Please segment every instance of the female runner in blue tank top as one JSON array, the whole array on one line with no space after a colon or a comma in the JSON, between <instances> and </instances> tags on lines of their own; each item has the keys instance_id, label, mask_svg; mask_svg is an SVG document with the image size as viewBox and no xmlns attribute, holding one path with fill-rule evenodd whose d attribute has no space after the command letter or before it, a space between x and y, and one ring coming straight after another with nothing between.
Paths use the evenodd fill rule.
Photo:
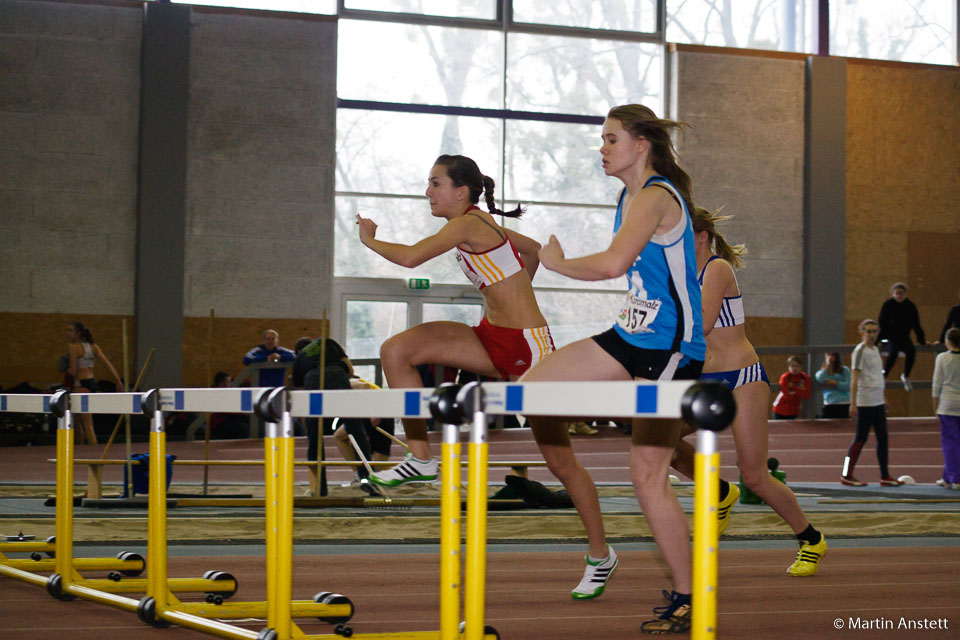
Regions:
<instances>
[{"instance_id":1,"label":"female runner in blue tank top","mask_svg":"<svg viewBox=\"0 0 960 640\"><path fill-rule=\"evenodd\" d=\"M678 166L669 133L681 124L660 118L642 104L611 108L603 126L600 152L604 172L621 180L625 187L619 196L613 240L604 251L578 258L566 258L555 236L539 251L542 266L577 280L602 280L626 275L628 293L615 325L605 333L567 345L550 355L524 375L522 381L627 380L639 379L658 380L696 379L701 371L705 353L693 234L688 208L691 204L689 176ZM669 605L657 609L658 617L642 624L641 631L655 633L683 633L689 629L692 573L689 525L667 479L672 454L680 440L681 420L634 420L630 453L631 474L635 492L649 526L672 573L674 585ZM584 577L571 594L576 600L599 597L619 560L606 541L596 489L590 476L574 457L567 431L558 420L530 418L534 434L551 472L562 482L577 508L588 535L589 549Z\"/></svg>"},{"instance_id":2,"label":"female runner in blue tank top","mask_svg":"<svg viewBox=\"0 0 960 640\"><path fill-rule=\"evenodd\" d=\"M702 291L703 315L707 354L701 379L723 383L732 390L737 403L737 412L731 427L735 442L739 470L745 484L787 522L798 538L800 548L796 560L787 570L791 576L808 576L815 574L827 547L825 539L809 522L792 491L784 484L773 479L767 468L768 441L769 381L753 346L746 336L743 303L735 272L743 263L744 245L731 245L716 228L716 224L729 218L695 206L692 216L695 235L697 263ZM728 524L730 510L741 495L737 487L721 479L718 514L720 521L718 530L721 535ZM695 450L690 443L682 440L673 467L689 477L693 477Z\"/></svg>"}]
</instances>

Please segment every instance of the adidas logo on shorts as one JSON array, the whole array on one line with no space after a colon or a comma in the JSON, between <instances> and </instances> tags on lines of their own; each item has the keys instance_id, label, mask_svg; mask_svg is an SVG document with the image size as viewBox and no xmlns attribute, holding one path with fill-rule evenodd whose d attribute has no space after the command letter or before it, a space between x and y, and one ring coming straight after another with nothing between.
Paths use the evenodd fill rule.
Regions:
<instances>
[{"instance_id":1,"label":"adidas logo on shorts","mask_svg":"<svg viewBox=\"0 0 960 640\"><path fill-rule=\"evenodd\" d=\"M515 366L522 366L526 365L525 361L521 360L523 359L519 359L515 362Z\"/></svg>"}]
</instances>

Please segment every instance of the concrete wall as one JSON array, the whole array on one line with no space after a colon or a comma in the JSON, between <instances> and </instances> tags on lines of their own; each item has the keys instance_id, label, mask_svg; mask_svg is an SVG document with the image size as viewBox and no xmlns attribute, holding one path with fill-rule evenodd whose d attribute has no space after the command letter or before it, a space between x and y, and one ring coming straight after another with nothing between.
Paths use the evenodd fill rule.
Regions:
<instances>
[{"instance_id":1,"label":"concrete wall","mask_svg":"<svg viewBox=\"0 0 960 640\"><path fill-rule=\"evenodd\" d=\"M136 6L95 6L16 0L6 0L0 4L0 227L3 237L0 250L0 312L15 312L128 315L133 313L134 250L137 184L136 174L139 99L140 9Z\"/></svg>"},{"instance_id":2,"label":"concrete wall","mask_svg":"<svg viewBox=\"0 0 960 640\"><path fill-rule=\"evenodd\" d=\"M671 54L674 74L671 99L673 103L671 116L692 125L676 140L682 163L692 177L694 198L698 205L711 209L723 207L725 213L735 217L720 228L730 242L747 244L746 266L737 274L748 317L748 335L758 345L802 344L804 97L804 64L802 56L764 55L691 46L677 46ZM779 356L766 363L775 373L784 367Z\"/></svg>"},{"instance_id":3,"label":"concrete wall","mask_svg":"<svg viewBox=\"0 0 960 640\"><path fill-rule=\"evenodd\" d=\"M184 316L205 317L213 307L218 316L253 318L319 318L324 307L329 307L332 280L336 94L336 23L330 20L229 14L194 10L191 41L188 179Z\"/></svg>"},{"instance_id":4,"label":"concrete wall","mask_svg":"<svg viewBox=\"0 0 960 640\"><path fill-rule=\"evenodd\" d=\"M313 330L331 291L336 94L336 23L332 18L194 8L191 15L187 179L183 297L182 378L187 384L205 384L207 364L237 372L241 354L256 343L267 326L286 330L284 345ZM141 60L143 8L139 5L4 0L0 5L0 224L4 238L0 246L0 316L4 326L19 330L0 339L0 349L8 355L0 368L0 386L27 380L43 385L56 380L55 361L64 348L63 325L72 318L86 319L119 368L121 319L128 318L129 347L135 344L134 323ZM209 309L218 315L213 344L207 344Z\"/></svg>"}]
</instances>

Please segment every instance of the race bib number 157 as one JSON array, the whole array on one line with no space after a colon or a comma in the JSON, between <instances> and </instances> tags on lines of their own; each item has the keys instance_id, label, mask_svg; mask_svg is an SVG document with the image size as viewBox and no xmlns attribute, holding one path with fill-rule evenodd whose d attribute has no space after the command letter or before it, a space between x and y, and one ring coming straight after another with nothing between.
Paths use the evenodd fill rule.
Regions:
<instances>
[{"instance_id":1,"label":"race bib number 157","mask_svg":"<svg viewBox=\"0 0 960 640\"><path fill-rule=\"evenodd\" d=\"M651 332L651 326L656 318L661 306L661 301L643 299L628 293L624 306L618 317L618 325L626 332L632 334Z\"/></svg>"}]
</instances>

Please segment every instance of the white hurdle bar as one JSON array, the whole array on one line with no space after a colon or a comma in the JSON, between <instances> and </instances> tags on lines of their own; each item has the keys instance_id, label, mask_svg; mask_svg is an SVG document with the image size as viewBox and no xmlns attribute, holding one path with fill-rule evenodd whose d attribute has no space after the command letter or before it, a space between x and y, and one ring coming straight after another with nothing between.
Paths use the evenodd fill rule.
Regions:
<instances>
[{"instance_id":1,"label":"white hurdle bar","mask_svg":"<svg viewBox=\"0 0 960 640\"><path fill-rule=\"evenodd\" d=\"M485 396L485 412L494 415L518 415L611 418L681 418L680 405L683 394L694 382L690 381L674 381L658 382L636 381L591 382L574 382L482 383ZM399 389L393 390L291 391L291 416L296 417L336 417L359 418L372 416L410 418L431 418L429 403L433 389Z\"/></svg>"},{"instance_id":2,"label":"white hurdle bar","mask_svg":"<svg viewBox=\"0 0 960 640\"><path fill-rule=\"evenodd\" d=\"M498 415L515 414L545 416L609 418L681 418L681 398L695 381L645 381L577 382L483 383L483 407L464 419L471 423L470 441L464 615L466 640L477 640L488 637L489 629L484 625L485 611L487 437L486 414ZM290 393L290 415L296 417L366 417L372 415L417 418L431 418L430 399L434 389L399 389L395 390L359 390L303 391ZM441 620L440 640L450 640L461 637L454 628L459 602L459 499L454 503L449 494L460 489L446 486L455 477L442 469ZM443 464L454 463L459 473L459 448L453 448L457 435L450 435L450 425L444 425Z\"/></svg>"}]
</instances>

